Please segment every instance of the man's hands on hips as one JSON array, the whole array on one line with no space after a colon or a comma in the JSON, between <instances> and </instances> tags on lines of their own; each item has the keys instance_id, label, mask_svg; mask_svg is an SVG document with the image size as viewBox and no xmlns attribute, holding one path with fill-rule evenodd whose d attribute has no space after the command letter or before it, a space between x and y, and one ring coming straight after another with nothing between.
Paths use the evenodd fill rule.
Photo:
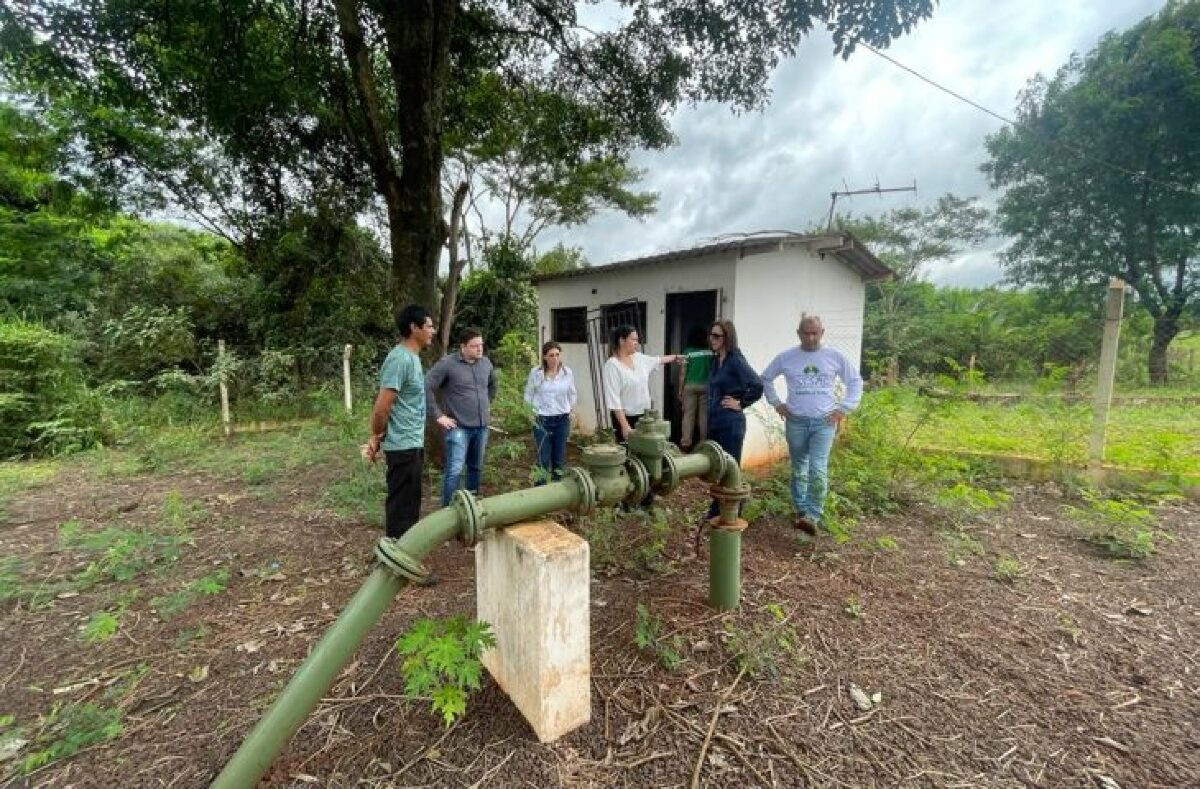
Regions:
<instances>
[{"instance_id":1,"label":"man's hands on hips","mask_svg":"<svg viewBox=\"0 0 1200 789\"><path fill-rule=\"evenodd\" d=\"M436 421L441 427L447 430L451 430L457 428L457 422L451 417L447 415L439 416Z\"/></svg>"},{"instance_id":2,"label":"man's hands on hips","mask_svg":"<svg viewBox=\"0 0 1200 789\"><path fill-rule=\"evenodd\" d=\"M846 413L839 410L835 410L829 414L829 420L836 428L840 428L845 419Z\"/></svg>"},{"instance_id":3,"label":"man's hands on hips","mask_svg":"<svg viewBox=\"0 0 1200 789\"><path fill-rule=\"evenodd\" d=\"M776 404L775 409L780 416L786 419L791 415L786 403L781 403L777 405Z\"/></svg>"}]
</instances>

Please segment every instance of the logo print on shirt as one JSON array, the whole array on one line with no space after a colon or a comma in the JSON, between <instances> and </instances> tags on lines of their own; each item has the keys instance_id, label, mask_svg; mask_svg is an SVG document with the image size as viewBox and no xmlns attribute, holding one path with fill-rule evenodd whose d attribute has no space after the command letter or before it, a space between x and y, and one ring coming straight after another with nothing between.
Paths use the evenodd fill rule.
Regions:
<instances>
[{"instance_id":1,"label":"logo print on shirt","mask_svg":"<svg viewBox=\"0 0 1200 789\"><path fill-rule=\"evenodd\" d=\"M803 373L807 375L816 375L819 371L816 365L808 364L803 369Z\"/></svg>"}]
</instances>

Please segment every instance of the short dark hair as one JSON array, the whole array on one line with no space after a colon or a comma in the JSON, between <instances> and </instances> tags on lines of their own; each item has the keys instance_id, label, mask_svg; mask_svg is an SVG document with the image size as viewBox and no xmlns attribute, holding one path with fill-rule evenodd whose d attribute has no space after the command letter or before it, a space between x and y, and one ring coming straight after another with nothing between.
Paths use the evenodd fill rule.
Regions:
<instances>
[{"instance_id":1,"label":"short dark hair","mask_svg":"<svg viewBox=\"0 0 1200 789\"><path fill-rule=\"evenodd\" d=\"M478 328L469 327L461 331L458 341L460 345L464 345L476 338L480 338L484 335Z\"/></svg>"},{"instance_id":2,"label":"short dark hair","mask_svg":"<svg viewBox=\"0 0 1200 789\"><path fill-rule=\"evenodd\" d=\"M638 331L635 326L628 324L618 325L613 331L610 346L610 355L614 355L617 351L620 342L625 339L631 334Z\"/></svg>"},{"instance_id":3,"label":"short dark hair","mask_svg":"<svg viewBox=\"0 0 1200 789\"><path fill-rule=\"evenodd\" d=\"M426 321L431 317L429 312L423 306L416 304L409 304L397 312L395 320L397 330L402 338L407 338L411 336L413 327L423 328Z\"/></svg>"},{"instance_id":4,"label":"short dark hair","mask_svg":"<svg viewBox=\"0 0 1200 789\"><path fill-rule=\"evenodd\" d=\"M724 350L728 353L738 350L738 343L736 330L732 321L721 319L717 319L710 326L710 333L712 328L719 327L724 333Z\"/></svg>"}]
</instances>

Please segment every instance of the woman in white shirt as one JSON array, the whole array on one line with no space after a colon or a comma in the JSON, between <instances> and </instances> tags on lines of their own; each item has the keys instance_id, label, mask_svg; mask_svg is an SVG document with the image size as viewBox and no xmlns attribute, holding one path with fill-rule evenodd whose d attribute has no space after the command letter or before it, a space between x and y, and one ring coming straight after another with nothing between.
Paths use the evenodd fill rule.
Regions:
<instances>
[{"instance_id":1,"label":"woman in white shirt","mask_svg":"<svg viewBox=\"0 0 1200 789\"><path fill-rule=\"evenodd\" d=\"M556 481L562 478L566 463L566 447L570 429L570 416L579 398L571 369L562 364L562 351L558 343L551 341L541 346L542 364L531 369L525 386L524 401L533 407L535 414L533 430L539 470L537 485L545 484L551 478Z\"/></svg>"},{"instance_id":2,"label":"woman in white shirt","mask_svg":"<svg viewBox=\"0 0 1200 789\"><path fill-rule=\"evenodd\" d=\"M678 355L651 356L639 352L640 339L635 327L626 325L617 328L614 332L610 356L604 365L603 374L604 393L612 419L612 424L618 441L624 443L642 414L651 406L651 397L649 389L649 376L658 365L677 361Z\"/></svg>"}]
</instances>

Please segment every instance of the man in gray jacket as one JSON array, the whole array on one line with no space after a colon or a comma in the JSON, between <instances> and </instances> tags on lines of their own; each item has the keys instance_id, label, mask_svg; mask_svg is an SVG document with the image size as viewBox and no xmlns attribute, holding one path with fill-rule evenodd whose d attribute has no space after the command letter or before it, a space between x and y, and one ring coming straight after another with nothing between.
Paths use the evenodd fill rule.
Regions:
<instances>
[{"instance_id":1,"label":"man in gray jacket","mask_svg":"<svg viewBox=\"0 0 1200 789\"><path fill-rule=\"evenodd\" d=\"M446 447L445 469L442 490L442 505L446 506L459 486L464 466L467 470L466 489L477 494L479 489L490 421L490 405L496 394L497 379L495 370L490 360L484 356L484 341L479 330L467 329L461 334L459 350L444 357L431 368L426 377L427 410L443 430Z\"/></svg>"}]
</instances>

